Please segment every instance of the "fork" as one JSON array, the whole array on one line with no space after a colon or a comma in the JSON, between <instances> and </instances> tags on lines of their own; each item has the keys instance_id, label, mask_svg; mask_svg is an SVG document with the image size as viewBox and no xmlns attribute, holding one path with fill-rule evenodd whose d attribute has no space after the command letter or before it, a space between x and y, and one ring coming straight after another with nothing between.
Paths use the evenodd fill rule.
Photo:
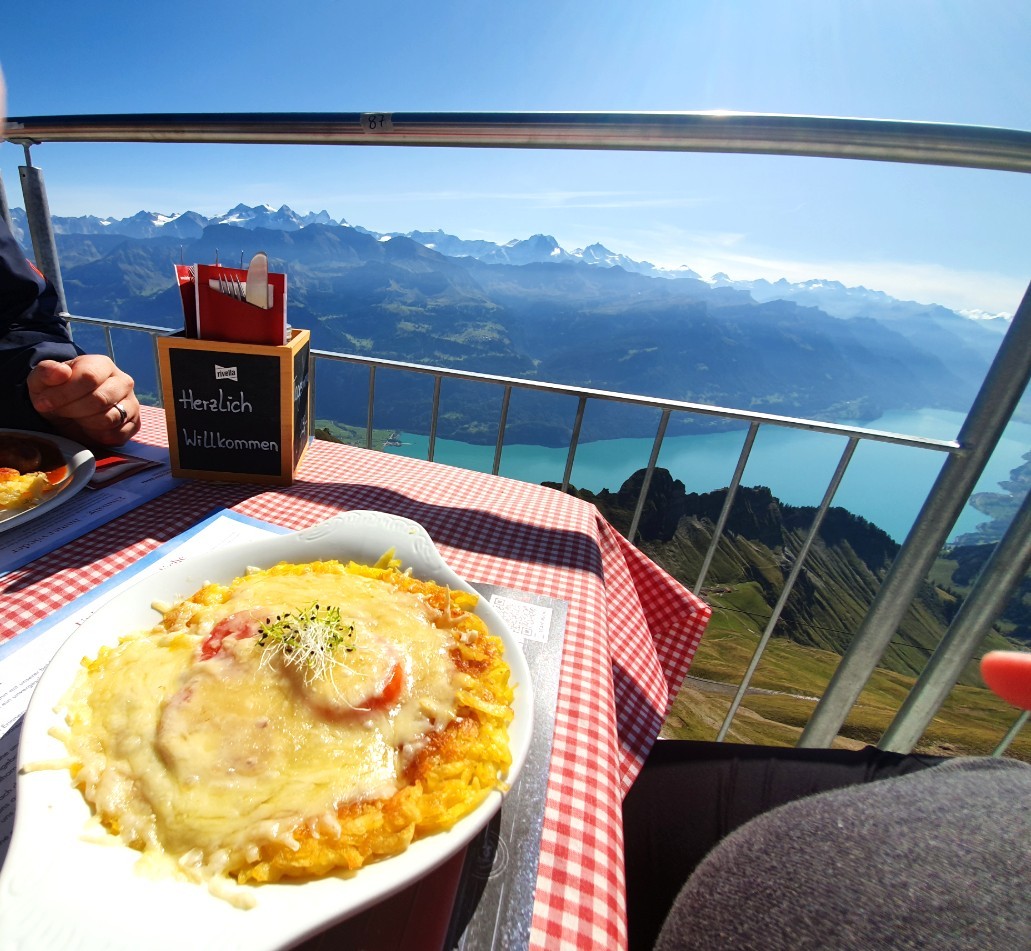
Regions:
<instances>
[{"instance_id":1,"label":"fork","mask_svg":"<svg viewBox=\"0 0 1031 951\"><path fill-rule=\"evenodd\" d=\"M242 285L238 278L234 275L228 274L220 270L218 274L219 292L238 301L244 301L244 290Z\"/></svg>"}]
</instances>

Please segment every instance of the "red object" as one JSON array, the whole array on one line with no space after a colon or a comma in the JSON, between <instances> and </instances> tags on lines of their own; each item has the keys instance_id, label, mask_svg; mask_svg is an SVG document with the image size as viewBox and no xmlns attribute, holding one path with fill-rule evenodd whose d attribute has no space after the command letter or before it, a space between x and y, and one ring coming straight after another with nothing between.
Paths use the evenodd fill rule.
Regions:
<instances>
[{"instance_id":1,"label":"red object","mask_svg":"<svg viewBox=\"0 0 1031 951\"><path fill-rule=\"evenodd\" d=\"M247 270L220 266L197 265L195 282L197 335L200 339L236 343L277 346L284 346L286 331L286 274L268 273L268 283L272 290L272 307L265 309L227 295L212 287L212 282L234 278L242 284L246 282Z\"/></svg>"},{"instance_id":2,"label":"red object","mask_svg":"<svg viewBox=\"0 0 1031 951\"><path fill-rule=\"evenodd\" d=\"M177 282L180 289L184 312L184 318L185 334L187 338L196 339L198 335L197 327L196 298L194 287L196 278L195 267L186 265L175 265Z\"/></svg>"},{"instance_id":3,"label":"red object","mask_svg":"<svg viewBox=\"0 0 1031 951\"><path fill-rule=\"evenodd\" d=\"M201 647L201 660L209 660L221 652L223 641L228 638L233 637L241 639L256 636L265 617L262 612L248 611L242 611L228 616L217 623Z\"/></svg>"},{"instance_id":4,"label":"red object","mask_svg":"<svg viewBox=\"0 0 1031 951\"><path fill-rule=\"evenodd\" d=\"M989 688L1003 699L1017 707L1031 710L1031 652L1003 651L990 651L981 660L981 674Z\"/></svg>"},{"instance_id":5,"label":"red object","mask_svg":"<svg viewBox=\"0 0 1031 951\"><path fill-rule=\"evenodd\" d=\"M396 664L392 669L389 677L379 692L378 697L373 698L373 705L389 706L400 696L405 683L404 670L400 664Z\"/></svg>"},{"instance_id":6,"label":"red object","mask_svg":"<svg viewBox=\"0 0 1031 951\"><path fill-rule=\"evenodd\" d=\"M98 489L118 482L146 469L159 467L160 462L139 457L124 455L115 451L96 457L96 465L95 472L87 486L91 489Z\"/></svg>"}]
</instances>

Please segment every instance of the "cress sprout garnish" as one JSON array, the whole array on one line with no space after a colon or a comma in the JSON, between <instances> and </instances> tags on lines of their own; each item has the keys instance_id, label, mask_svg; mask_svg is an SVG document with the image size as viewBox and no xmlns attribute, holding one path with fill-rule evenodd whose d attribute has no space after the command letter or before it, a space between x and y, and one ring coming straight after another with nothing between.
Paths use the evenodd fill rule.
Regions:
<instances>
[{"instance_id":1,"label":"cress sprout garnish","mask_svg":"<svg viewBox=\"0 0 1031 951\"><path fill-rule=\"evenodd\" d=\"M277 658L287 665L304 669L304 681L308 683L325 676L332 667L344 666L336 655L338 647L349 653L356 649L355 624L342 619L339 606L322 607L316 602L308 608L268 618L258 628L258 643L263 648L262 663L270 663Z\"/></svg>"}]
</instances>

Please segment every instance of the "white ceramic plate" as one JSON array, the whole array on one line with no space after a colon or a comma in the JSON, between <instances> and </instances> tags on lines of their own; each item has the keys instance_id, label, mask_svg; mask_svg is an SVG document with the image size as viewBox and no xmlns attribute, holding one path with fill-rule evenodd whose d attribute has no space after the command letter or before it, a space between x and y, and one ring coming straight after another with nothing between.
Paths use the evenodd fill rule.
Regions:
<instances>
[{"instance_id":1,"label":"white ceramic plate","mask_svg":"<svg viewBox=\"0 0 1031 951\"><path fill-rule=\"evenodd\" d=\"M0 880L0 949L131 949L238 948L255 951L288 947L414 882L465 846L499 809L502 796L495 791L480 807L449 830L413 843L405 853L365 867L349 877L331 877L298 884L270 884L253 889L257 907L244 911L210 895L205 887L175 880L142 878L134 868L140 854L109 837L110 845L87 841L83 834L91 811L64 768L18 774L15 830ZM390 547L415 576L472 591L446 564L423 528L410 520L378 512L359 511L342 514L302 532L236 546L167 569L144 580L99 609L62 646L39 681L23 721L18 765L62 760L67 751L48 731L63 721L53 710L73 681L81 660L131 631L150 627L159 620L150 603L188 596L209 581L228 582L251 566L268 567L280 561L302 562L334 557L372 564ZM512 767L506 781L513 784L527 756L533 723L530 673L520 647L499 615L482 599L477 611L503 640L516 687L515 714L511 729Z\"/></svg>"},{"instance_id":2,"label":"white ceramic plate","mask_svg":"<svg viewBox=\"0 0 1031 951\"><path fill-rule=\"evenodd\" d=\"M9 429L0 429L0 434L22 435L50 441L58 447L64 457L68 471L66 477L58 486L47 493L37 505L29 508L0 512L0 532L19 527L26 522L45 513L69 500L85 486L93 476L95 469L95 458L90 451L72 440L49 434Z\"/></svg>"}]
</instances>

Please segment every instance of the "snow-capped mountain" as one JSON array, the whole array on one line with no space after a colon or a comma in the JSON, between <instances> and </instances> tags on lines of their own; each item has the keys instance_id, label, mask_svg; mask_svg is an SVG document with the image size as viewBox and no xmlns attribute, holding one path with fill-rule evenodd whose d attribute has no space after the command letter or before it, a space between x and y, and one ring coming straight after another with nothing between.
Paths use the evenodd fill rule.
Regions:
<instances>
[{"instance_id":1,"label":"snow-capped mountain","mask_svg":"<svg viewBox=\"0 0 1031 951\"><path fill-rule=\"evenodd\" d=\"M649 262L642 262L636 261L620 253L611 251L599 243L595 243L585 248L576 250L572 255L586 263L607 267L619 266L628 271L657 277L701 279L700 275L689 267L684 266L675 269L659 268Z\"/></svg>"},{"instance_id":2,"label":"snow-capped mountain","mask_svg":"<svg viewBox=\"0 0 1031 951\"><path fill-rule=\"evenodd\" d=\"M346 222L333 219L326 211L301 215L284 205L277 209L269 205L250 206L239 204L222 215L207 217L193 211L169 214L143 211L126 218L101 218L94 216L70 217L52 216L54 228L56 234L115 234L138 238L169 236L187 239L198 238L207 226L223 224L246 228L250 230L261 228L285 231L295 231L312 224L348 226ZM12 213L15 234L24 244L27 234L24 209L13 208Z\"/></svg>"},{"instance_id":3,"label":"snow-capped mountain","mask_svg":"<svg viewBox=\"0 0 1031 951\"><path fill-rule=\"evenodd\" d=\"M448 234L441 230L431 232L421 231L413 231L405 234L393 232L383 236L396 237L407 237L433 250L450 257L472 257L478 259L497 250L499 245L489 241L464 239ZM376 237L380 235L361 228L359 230Z\"/></svg>"},{"instance_id":4,"label":"snow-capped mountain","mask_svg":"<svg viewBox=\"0 0 1031 951\"><path fill-rule=\"evenodd\" d=\"M252 206L240 203L222 215L208 217L192 211L170 214L143 211L124 219L91 217L53 217L57 234L103 234L142 238L172 236L182 239L197 239L210 226L220 225L291 232L315 225L350 228L383 241L402 236L449 257L469 257L491 264L522 265L545 263L580 263L603 268L619 267L628 272L657 278L706 280L690 267L662 268L645 261L638 261L596 243L570 251L563 249L553 236L541 234L500 244L486 240L460 238L440 230L379 233L332 218L326 210L301 215L285 204L277 208L267 204ZM898 300L882 292L862 287L849 287L837 281L817 279L795 283L785 280L736 280L720 272L707 280L710 285L747 292L756 301L784 300L816 308L843 319L875 313L879 320L905 320L920 315L955 318L956 312L938 306ZM971 312L960 315L1004 333L1010 316ZM15 234L23 244L28 244L25 211L14 207L12 214Z\"/></svg>"},{"instance_id":5,"label":"snow-capped mountain","mask_svg":"<svg viewBox=\"0 0 1031 951\"><path fill-rule=\"evenodd\" d=\"M689 268L662 269L648 262L636 261L623 254L611 251L599 242L570 252L563 249L552 236L538 234L526 239L513 239L502 246L490 241L461 239L441 231L430 232L414 231L405 233L393 232L389 237L407 237L443 254L455 257L472 257L487 263L511 264L516 265L549 262L581 262L602 267L621 267L629 272L645 274L650 276L700 279L700 275Z\"/></svg>"},{"instance_id":6,"label":"snow-capped mountain","mask_svg":"<svg viewBox=\"0 0 1031 951\"><path fill-rule=\"evenodd\" d=\"M142 211L131 217L120 220L104 219L105 233L118 234L139 238L148 238L162 235L183 238L192 238L198 236L206 226L206 219L194 212L189 211L181 214L167 215ZM61 227L61 224L73 222L77 219L66 219L60 224L58 219L54 219L55 232L64 233L75 233L70 227Z\"/></svg>"},{"instance_id":7,"label":"snow-capped mountain","mask_svg":"<svg viewBox=\"0 0 1031 951\"><path fill-rule=\"evenodd\" d=\"M768 406L777 412L823 419L872 419L885 409L930 406L957 409L973 396L998 347L999 337L986 324L943 308L897 301L884 294L828 281L735 282L724 274L705 281L686 268L666 272L595 243L570 252L545 233L510 242L466 241L444 232L383 234L282 208L237 206L218 216L137 214L125 219L63 219L57 236L71 312L158 326L175 326L182 307L172 268L173 262L245 258L259 249L289 275L292 315L321 349L352 353L357 340L385 358L431 364L447 359L478 368L626 392L641 392L730 406ZM486 410L473 398L452 436L484 431ZM567 426L558 411L541 407L526 441ZM142 341L138 355L151 371L150 339ZM641 434L628 415L620 434ZM191 228L201 232L194 237L167 237ZM343 383L337 395L343 406L350 392ZM821 372L813 373L813 353L819 353ZM15 224L24 230L24 213L14 212Z\"/></svg>"},{"instance_id":8,"label":"snow-capped mountain","mask_svg":"<svg viewBox=\"0 0 1031 951\"><path fill-rule=\"evenodd\" d=\"M199 238L206 226L227 225L253 230L261 228L283 231L295 231L314 224L349 227L379 239L406 237L442 254L453 257L471 257L486 263L520 265L548 262L578 262L601 267L620 267L627 271L655 277L700 279L700 275L689 268L662 269L646 261L638 261L596 243L573 251L564 250L552 236L541 234L500 244L491 241L463 239L440 230L379 233L332 218L326 210L301 215L286 205L276 208L270 205L250 206L240 203L222 215L207 217L193 211L169 214L142 211L124 219L91 217L52 217L56 234L118 234L138 238L169 236L186 239ZM28 243L24 210L15 207L12 211L15 235L24 243Z\"/></svg>"},{"instance_id":9,"label":"snow-capped mountain","mask_svg":"<svg viewBox=\"0 0 1031 951\"><path fill-rule=\"evenodd\" d=\"M277 210L268 204L252 207L239 204L225 214L209 220L209 224L225 224L238 226L253 230L259 228L286 231L298 230L312 224L321 224L335 226L347 226L346 220L335 220L325 211L300 215L284 204Z\"/></svg>"}]
</instances>

